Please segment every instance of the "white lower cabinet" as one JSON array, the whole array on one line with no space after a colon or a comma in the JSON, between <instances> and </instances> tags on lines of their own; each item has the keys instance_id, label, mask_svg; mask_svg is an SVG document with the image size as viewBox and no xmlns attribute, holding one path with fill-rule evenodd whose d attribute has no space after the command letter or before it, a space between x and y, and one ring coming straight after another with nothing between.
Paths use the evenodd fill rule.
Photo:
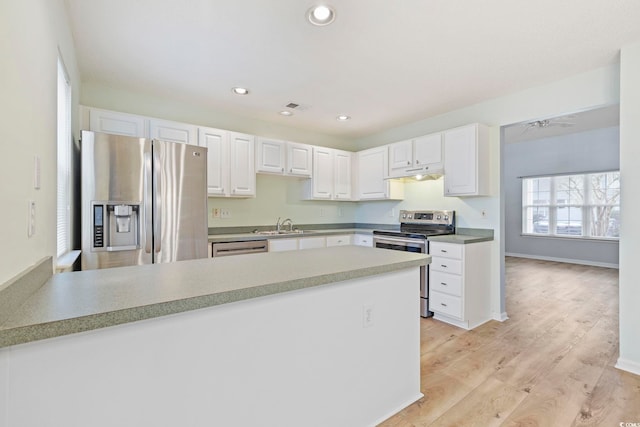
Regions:
<instances>
[{"instance_id":1,"label":"white lower cabinet","mask_svg":"<svg viewBox=\"0 0 640 427\"><path fill-rule=\"evenodd\" d=\"M358 233L353 236L353 244L358 246L373 247L373 237L372 235L364 234L358 234Z\"/></svg>"},{"instance_id":2,"label":"white lower cabinet","mask_svg":"<svg viewBox=\"0 0 640 427\"><path fill-rule=\"evenodd\" d=\"M336 246L352 245L352 235L335 235L333 236L327 236L326 240L327 242L327 247Z\"/></svg>"},{"instance_id":3,"label":"white lower cabinet","mask_svg":"<svg viewBox=\"0 0 640 427\"><path fill-rule=\"evenodd\" d=\"M316 248L321 248L326 247L326 241L325 237L306 237L302 238L299 238L298 245L298 249L300 250Z\"/></svg>"},{"instance_id":4,"label":"white lower cabinet","mask_svg":"<svg viewBox=\"0 0 640 427\"><path fill-rule=\"evenodd\" d=\"M268 251L271 252L287 251L298 250L298 238L287 238L285 239L269 239L268 244Z\"/></svg>"},{"instance_id":5,"label":"white lower cabinet","mask_svg":"<svg viewBox=\"0 0 640 427\"><path fill-rule=\"evenodd\" d=\"M490 242L484 242L465 244L458 244L439 242L430 242L430 252L432 259L429 269L429 309L434 312L434 319L443 321L465 329L472 329L486 322L491 319L490 293Z\"/></svg>"}]
</instances>

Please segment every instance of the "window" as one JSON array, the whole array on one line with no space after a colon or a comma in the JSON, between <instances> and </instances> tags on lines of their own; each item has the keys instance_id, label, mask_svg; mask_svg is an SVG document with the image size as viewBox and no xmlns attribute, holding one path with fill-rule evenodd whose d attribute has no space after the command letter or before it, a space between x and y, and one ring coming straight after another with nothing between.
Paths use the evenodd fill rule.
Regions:
<instances>
[{"instance_id":1,"label":"window","mask_svg":"<svg viewBox=\"0 0 640 427\"><path fill-rule=\"evenodd\" d=\"M620 171L611 172L589 173L572 175L523 178L523 234L554 236L579 236L600 239L619 239L620 199Z\"/></svg>"},{"instance_id":2,"label":"window","mask_svg":"<svg viewBox=\"0 0 640 427\"><path fill-rule=\"evenodd\" d=\"M62 60L59 57L58 62L57 109L57 258L70 251L71 247L70 224L71 182L71 149L72 145L71 124L71 86Z\"/></svg>"}]
</instances>

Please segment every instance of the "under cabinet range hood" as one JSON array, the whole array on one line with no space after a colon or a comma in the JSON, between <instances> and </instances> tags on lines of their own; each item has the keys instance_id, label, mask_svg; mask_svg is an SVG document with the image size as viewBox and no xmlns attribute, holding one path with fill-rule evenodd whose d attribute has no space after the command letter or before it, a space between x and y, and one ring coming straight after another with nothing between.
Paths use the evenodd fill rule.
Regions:
<instances>
[{"instance_id":1,"label":"under cabinet range hood","mask_svg":"<svg viewBox=\"0 0 640 427\"><path fill-rule=\"evenodd\" d=\"M408 169L401 175L389 176L384 179L391 179L405 181L421 181L436 180L441 178L444 174L443 168L430 168L426 165L425 167Z\"/></svg>"}]
</instances>

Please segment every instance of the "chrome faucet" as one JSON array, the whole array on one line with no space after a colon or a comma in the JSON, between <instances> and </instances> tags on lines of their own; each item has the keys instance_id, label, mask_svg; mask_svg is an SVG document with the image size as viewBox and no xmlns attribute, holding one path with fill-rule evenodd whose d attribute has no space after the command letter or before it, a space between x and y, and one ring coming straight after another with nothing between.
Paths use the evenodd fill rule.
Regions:
<instances>
[{"instance_id":1,"label":"chrome faucet","mask_svg":"<svg viewBox=\"0 0 640 427\"><path fill-rule=\"evenodd\" d=\"M285 220L280 221L281 218L279 216L276 223L276 231L279 232L281 231L281 227L283 227L287 222L289 225L289 231L292 231L293 227L292 220L289 218L283 219Z\"/></svg>"}]
</instances>

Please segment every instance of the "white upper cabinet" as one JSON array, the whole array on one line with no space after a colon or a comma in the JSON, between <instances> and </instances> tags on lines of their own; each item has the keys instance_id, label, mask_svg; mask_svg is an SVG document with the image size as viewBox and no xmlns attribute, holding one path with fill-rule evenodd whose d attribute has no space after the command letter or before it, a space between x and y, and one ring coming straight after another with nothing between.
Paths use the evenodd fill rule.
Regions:
<instances>
[{"instance_id":1,"label":"white upper cabinet","mask_svg":"<svg viewBox=\"0 0 640 427\"><path fill-rule=\"evenodd\" d=\"M322 147L313 147L313 176L311 180L312 191L311 198L318 199L333 199L333 193L334 165L333 156L333 149Z\"/></svg>"},{"instance_id":2,"label":"white upper cabinet","mask_svg":"<svg viewBox=\"0 0 640 427\"><path fill-rule=\"evenodd\" d=\"M409 140L399 142L389 145L389 177L394 178L423 174L436 173L441 173L443 168L442 133L437 133L419 137Z\"/></svg>"},{"instance_id":3,"label":"white upper cabinet","mask_svg":"<svg viewBox=\"0 0 640 427\"><path fill-rule=\"evenodd\" d=\"M150 138L173 142L190 144L191 145L198 145L198 127L193 125L177 122L155 119L150 119L149 124L150 134Z\"/></svg>"},{"instance_id":4,"label":"white upper cabinet","mask_svg":"<svg viewBox=\"0 0 640 427\"><path fill-rule=\"evenodd\" d=\"M433 134L427 135L413 139L414 155L414 164L416 168L423 167L427 173L434 170L438 170L442 171L443 167L443 137L442 133L437 133Z\"/></svg>"},{"instance_id":5,"label":"white upper cabinet","mask_svg":"<svg viewBox=\"0 0 640 427\"><path fill-rule=\"evenodd\" d=\"M307 193L306 197L310 199L339 200L347 201L352 200L352 165L353 153L324 147L313 147L313 169L312 178L307 184Z\"/></svg>"},{"instance_id":6,"label":"white upper cabinet","mask_svg":"<svg viewBox=\"0 0 640 427\"><path fill-rule=\"evenodd\" d=\"M208 195L214 197L255 197L254 140L254 136L210 128L200 127L198 137L200 145L208 148L207 160L208 162L207 177Z\"/></svg>"},{"instance_id":7,"label":"white upper cabinet","mask_svg":"<svg viewBox=\"0 0 640 427\"><path fill-rule=\"evenodd\" d=\"M229 196L229 155L228 151L229 147L228 136L228 132L223 130L200 127L198 139L200 145L208 148L207 159L207 180L208 194L212 196Z\"/></svg>"},{"instance_id":8,"label":"white upper cabinet","mask_svg":"<svg viewBox=\"0 0 640 427\"><path fill-rule=\"evenodd\" d=\"M386 179L389 165L388 156L388 146L383 146L357 152L357 176L358 200L383 200L390 199L401 200L404 196L404 189L402 183Z\"/></svg>"},{"instance_id":9,"label":"white upper cabinet","mask_svg":"<svg viewBox=\"0 0 640 427\"><path fill-rule=\"evenodd\" d=\"M256 140L256 172L261 173L266 173L304 177L311 177L312 173L312 146L303 144L258 137Z\"/></svg>"},{"instance_id":10,"label":"white upper cabinet","mask_svg":"<svg viewBox=\"0 0 640 427\"><path fill-rule=\"evenodd\" d=\"M402 176L405 170L413 166L413 144L411 140L404 141L398 142L389 145L389 168L391 176Z\"/></svg>"},{"instance_id":11,"label":"white upper cabinet","mask_svg":"<svg viewBox=\"0 0 640 427\"><path fill-rule=\"evenodd\" d=\"M444 132L444 196L481 196L490 194L490 152L488 129L485 125L473 124L449 130Z\"/></svg>"},{"instance_id":12,"label":"white upper cabinet","mask_svg":"<svg viewBox=\"0 0 640 427\"><path fill-rule=\"evenodd\" d=\"M244 134L233 132L229 132L230 174L229 173L230 192L229 196L236 197L252 197L256 195L255 155L254 152L255 139L253 135Z\"/></svg>"},{"instance_id":13,"label":"white upper cabinet","mask_svg":"<svg viewBox=\"0 0 640 427\"><path fill-rule=\"evenodd\" d=\"M256 140L256 172L261 173L283 174L285 171L286 145L286 141L275 140L258 137Z\"/></svg>"},{"instance_id":14,"label":"white upper cabinet","mask_svg":"<svg viewBox=\"0 0 640 427\"><path fill-rule=\"evenodd\" d=\"M285 173L293 176L308 177L312 177L312 153L313 147L309 145L300 143L288 142L287 145L287 168Z\"/></svg>"},{"instance_id":15,"label":"white upper cabinet","mask_svg":"<svg viewBox=\"0 0 640 427\"><path fill-rule=\"evenodd\" d=\"M353 153L339 150L334 150L334 198L338 200L352 200L352 165Z\"/></svg>"},{"instance_id":16,"label":"white upper cabinet","mask_svg":"<svg viewBox=\"0 0 640 427\"><path fill-rule=\"evenodd\" d=\"M119 135L143 138L148 137L148 132L147 121L145 117L130 114L91 108L89 110L89 130L93 131Z\"/></svg>"}]
</instances>

